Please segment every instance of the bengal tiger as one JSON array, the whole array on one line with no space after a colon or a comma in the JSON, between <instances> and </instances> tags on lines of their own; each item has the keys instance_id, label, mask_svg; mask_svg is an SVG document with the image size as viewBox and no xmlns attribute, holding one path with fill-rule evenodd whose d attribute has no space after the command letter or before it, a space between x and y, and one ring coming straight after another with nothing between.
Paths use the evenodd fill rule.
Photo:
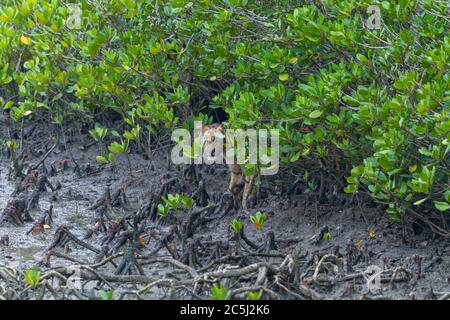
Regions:
<instances>
[{"instance_id":1,"label":"bengal tiger","mask_svg":"<svg viewBox=\"0 0 450 320\"><path fill-rule=\"evenodd\" d=\"M256 205L257 196L256 176L254 175L245 175L241 165L233 163L234 164L228 164L230 175L230 179L228 189L237 200L242 190L242 208L247 211L249 200ZM226 131L223 124L216 124L218 123L202 127L201 136L200 138L203 143L203 148L213 144L218 136L226 136ZM231 139L226 139L228 141L234 141Z\"/></svg>"}]
</instances>

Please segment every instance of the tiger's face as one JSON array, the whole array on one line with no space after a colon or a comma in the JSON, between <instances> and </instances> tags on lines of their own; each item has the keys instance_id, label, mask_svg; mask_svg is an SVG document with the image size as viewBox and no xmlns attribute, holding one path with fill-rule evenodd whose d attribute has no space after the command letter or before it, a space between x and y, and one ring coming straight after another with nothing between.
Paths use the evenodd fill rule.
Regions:
<instances>
[{"instance_id":1,"label":"tiger's face","mask_svg":"<svg viewBox=\"0 0 450 320\"><path fill-rule=\"evenodd\" d=\"M222 124L212 124L202 128L202 132L200 138L200 144L204 153L205 151L208 157L215 157L216 153L217 147L222 146L223 148L223 143L219 145L215 144L220 143L219 140L224 138L225 129Z\"/></svg>"},{"instance_id":2,"label":"tiger's face","mask_svg":"<svg viewBox=\"0 0 450 320\"><path fill-rule=\"evenodd\" d=\"M253 175L245 177L241 165L232 163L228 165L230 176L230 178L228 190L234 195L235 199L239 193L243 190L242 201L242 207L245 211L247 208L247 203L250 197L256 201L257 196L254 181L255 176ZM203 127L201 133L200 140L203 150L211 149L211 156L215 157L215 150L214 146L218 140L215 139L224 139L233 146L233 142L227 134L223 125L221 124L214 124Z\"/></svg>"},{"instance_id":3,"label":"tiger's face","mask_svg":"<svg viewBox=\"0 0 450 320\"><path fill-rule=\"evenodd\" d=\"M222 124L213 124L208 126L203 127L202 132L201 141L204 147L205 146L206 146L214 143L217 136L223 136L224 132L224 128Z\"/></svg>"}]
</instances>

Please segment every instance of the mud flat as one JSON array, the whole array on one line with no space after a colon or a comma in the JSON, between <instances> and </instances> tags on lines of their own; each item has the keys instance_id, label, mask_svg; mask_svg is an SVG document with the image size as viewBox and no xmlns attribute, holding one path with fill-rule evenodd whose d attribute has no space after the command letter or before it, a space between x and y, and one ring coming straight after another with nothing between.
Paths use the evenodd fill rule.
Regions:
<instances>
[{"instance_id":1,"label":"mud flat","mask_svg":"<svg viewBox=\"0 0 450 320\"><path fill-rule=\"evenodd\" d=\"M282 181L291 181L289 176L262 180L260 204L246 212L230 207L227 192L227 168L220 166L191 168L167 166L167 148L151 155L151 161L138 154L129 154L129 162L121 157L115 166L101 166L94 161L99 152L98 145L79 150L86 141L82 139L65 143L65 148L56 148L39 168L39 175L46 175L53 186L60 186L54 191L48 190L40 192L38 207L29 210L34 221L17 226L7 222L0 224L0 238L9 239L0 245L0 299L100 299L99 290L113 290L113 299L210 299L212 283L221 283L228 291L231 298L247 298L247 292L262 292L263 299L449 299L450 285L450 248L448 239L436 235L417 221L407 220L404 224L389 222L382 209L371 203L363 201L336 204L319 203L306 193L300 192L281 196ZM162 196L176 193L193 196L198 205L165 218L159 216L156 209ZM33 190L33 185L28 190L12 195L20 179L8 179L9 160L4 154L0 161L0 213L15 196L27 197ZM31 289L23 275L34 265L40 269L40 285ZM53 222L28 233L49 207L53 205ZM263 230L257 230L248 217L258 211L264 212L268 217ZM235 219L243 221L243 232L238 236L231 231L230 224ZM30 163L38 163L41 155L29 159ZM196 175L186 173L196 169ZM55 171L49 172L53 163Z\"/></svg>"}]
</instances>

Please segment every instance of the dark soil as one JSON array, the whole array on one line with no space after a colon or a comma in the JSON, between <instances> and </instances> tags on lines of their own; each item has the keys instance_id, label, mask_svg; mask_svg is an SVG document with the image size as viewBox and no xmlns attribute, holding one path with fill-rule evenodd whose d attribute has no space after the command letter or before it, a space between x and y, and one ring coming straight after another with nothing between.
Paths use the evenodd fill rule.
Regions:
<instances>
[{"instance_id":1,"label":"dark soil","mask_svg":"<svg viewBox=\"0 0 450 320\"><path fill-rule=\"evenodd\" d=\"M234 209L226 213L225 207L213 207L228 199L226 193L228 174L226 166L197 166L198 181L191 175L185 175L187 167L168 166L167 158L168 148L162 148L147 159L140 153L129 154L129 161L121 156L115 166L100 166L94 157L102 152L97 144L80 150L88 141L88 137L74 138L66 144L70 151L60 146L54 149L44 163L49 181L57 190L40 192L38 207L29 209L34 221L16 225L7 221L0 225L0 282L0 299L31 299L38 298L61 299L86 299L99 297L98 291L114 289L114 299L210 299L211 284L221 282L235 299L246 298L245 292L263 290L263 299L450 299L450 248L448 239L435 235L422 223L409 219L402 223L391 223L382 210L362 197L332 205L325 201L318 202L313 196L300 190L299 194L280 196L281 191L292 177L286 176L263 179L261 186L262 202L247 213ZM200 181L204 184L210 202L193 208L194 213L203 207L212 206L200 213L191 235L185 232L193 213L187 210L167 218L158 217L154 209L160 193L181 193L192 195L198 190ZM22 179L7 179L11 160L4 154L0 159L0 214L12 199L29 199L35 187L12 194ZM24 280L23 271L36 265L41 269L41 284L32 289ZM268 217L264 230L258 231L247 217L259 210L266 213ZM72 273L70 266L79 266L82 288L72 289L66 281ZM108 187L112 195L122 187L127 201L121 204L120 196L114 205L107 199L99 203ZM244 223L244 235L237 237L229 230L232 219L241 219ZM53 205L53 223L39 223L39 218ZM379 285L368 286L367 280L373 270L380 272ZM28 158L29 164L37 164L45 152ZM33 138L49 142L44 134ZM44 174L42 165L37 169L40 175ZM40 145L48 150L51 142ZM98 222L101 215L104 228ZM56 170L52 176L51 163ZM29 148L33 145L30 137Z\"/></svg>"}]
</instances>

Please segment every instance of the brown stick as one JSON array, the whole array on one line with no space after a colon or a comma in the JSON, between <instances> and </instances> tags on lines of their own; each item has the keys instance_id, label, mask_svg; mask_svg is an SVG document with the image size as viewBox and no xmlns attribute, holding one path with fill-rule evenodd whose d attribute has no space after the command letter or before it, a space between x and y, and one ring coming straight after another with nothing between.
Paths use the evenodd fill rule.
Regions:
<instances>
[{"instance_id":1,"label":"brown stick","mask_svg":"<svg viewBox=\"0 0 450 320\"><path fill-rule=\"evenodd\" d=\"M35 170L41 165L56 147L57 145L57 143L55 143L47 152L41 159L38 163L30 168L30 171Z\"/></svg>"}]
</instances>

